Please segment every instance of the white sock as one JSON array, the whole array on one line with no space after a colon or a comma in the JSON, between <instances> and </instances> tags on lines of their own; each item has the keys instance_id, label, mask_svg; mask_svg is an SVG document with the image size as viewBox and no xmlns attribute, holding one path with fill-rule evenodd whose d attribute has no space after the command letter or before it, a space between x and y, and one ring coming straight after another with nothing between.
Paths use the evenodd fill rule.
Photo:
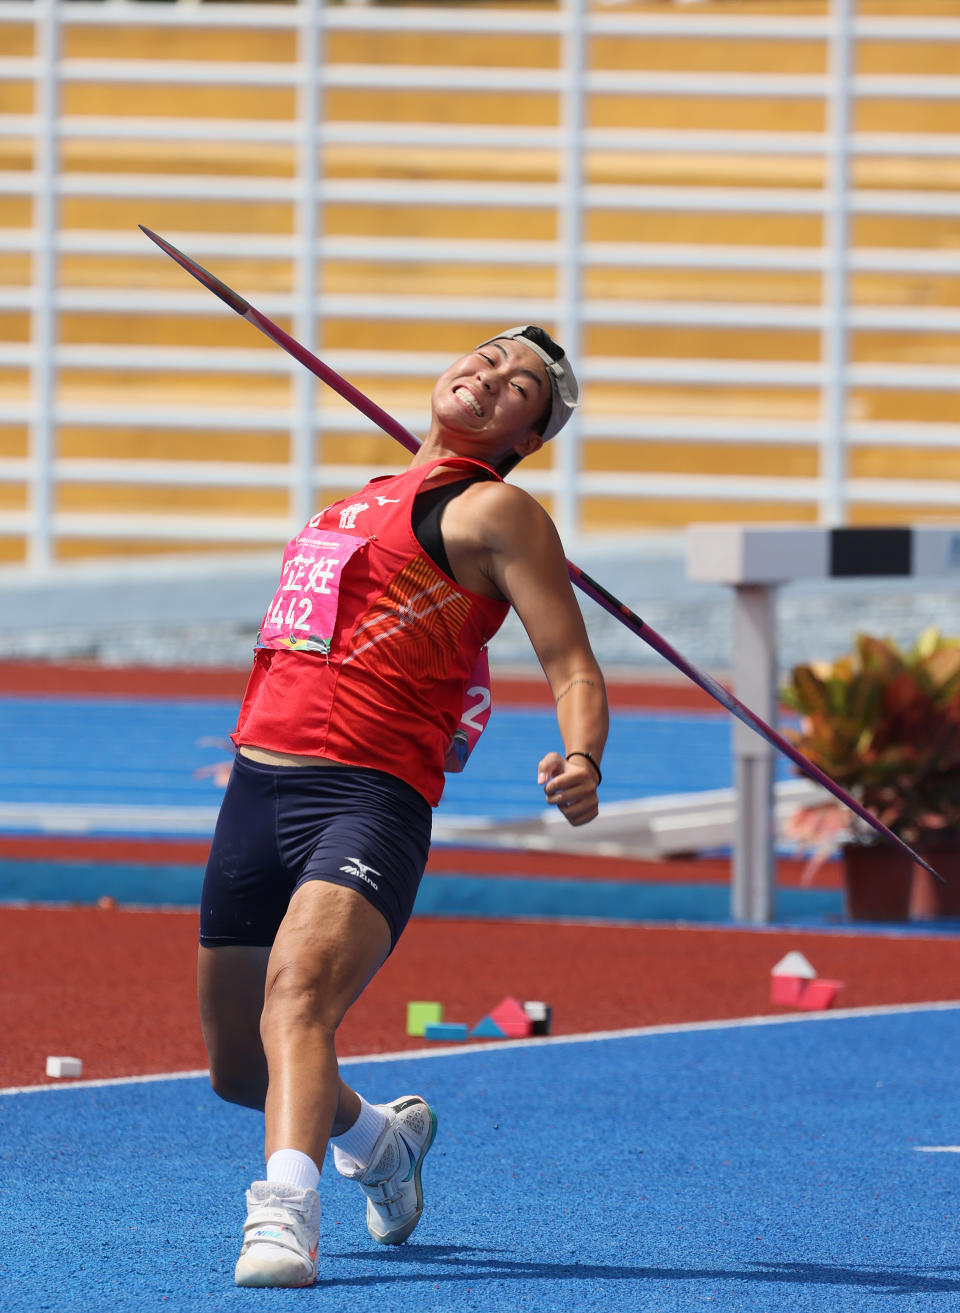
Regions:
<instances>
[{"instance_id":1,"label":"white sock","mask_svg":"<svg viewBox=\"0 0 960 1313\"><path fill-rule=\"evenodd\" d=\"M316 1189L320 1179L320 1172L312 1158L296 1149L280 1149L271 1154L266 1165L266 1179L271 1182L284 1183L303 1189Z\"/></svg>"},{"instance_id":2,"label":"white sock","mask_svg":"<svg viewBox=\"0 0 960 1313\"><path fill-rule=\"evenodd\" d=\"M344 1158L348 1160L347 1166L354 1165L360 1168L366 1168L370 1163L377 1141L388 1123L388 1118L383 1112L368 1103L363 1097L359 1095L361 1104L360 1114L354 1124L346 1131L332 1139L335 1163L339 1169L343 1164Z\"/></svg>"}]
</instances>

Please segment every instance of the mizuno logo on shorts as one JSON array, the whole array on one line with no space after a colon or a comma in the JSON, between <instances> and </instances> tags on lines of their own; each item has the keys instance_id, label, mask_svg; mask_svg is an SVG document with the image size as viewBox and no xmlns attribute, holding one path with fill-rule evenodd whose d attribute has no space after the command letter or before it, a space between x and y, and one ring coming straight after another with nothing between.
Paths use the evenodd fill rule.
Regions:
<instances>
[{"instance_id":1,"label":"mizuno logo on shorts","mask_svg":"<svg viewBox=\"0 0 960 1313\"><path fill-rule=\"evenodd\" d=\"M346 863L339 868L341 872L366 883L377 891L379 887L377 881L370 876L376 876L382 880L382 875L373 868L368 866L357 858L347 858Z\"/></svg>"}]
</instances>

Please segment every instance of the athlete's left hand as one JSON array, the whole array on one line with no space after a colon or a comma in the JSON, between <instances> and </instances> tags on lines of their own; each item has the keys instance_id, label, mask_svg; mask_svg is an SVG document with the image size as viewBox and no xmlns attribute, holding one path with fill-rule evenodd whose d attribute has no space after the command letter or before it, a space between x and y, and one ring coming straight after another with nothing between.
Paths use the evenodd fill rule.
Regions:
<instances>
[{"instance_id":1,"label":"athlete's left hand","mask_svg":"<svg viewBox=\"0 0 960 1313\"><path fill-rule=\"evenodd\" d=\"M550 752L540 762L538 768L538 783L544 786L545 797L548 804L557 806L571 826L580 826L594 819L598 815L597 776L587 760L580 756L574 756L568 761L557 752Z\"/></svg>"}]
</instances>

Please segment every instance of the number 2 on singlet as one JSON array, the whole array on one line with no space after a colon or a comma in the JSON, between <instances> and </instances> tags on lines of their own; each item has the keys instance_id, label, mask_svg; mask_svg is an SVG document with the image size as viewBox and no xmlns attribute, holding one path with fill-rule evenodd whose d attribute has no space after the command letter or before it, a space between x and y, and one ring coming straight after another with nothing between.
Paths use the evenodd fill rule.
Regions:
<instances>
[{"instance_id":1,"label":"number 2 on singlet","mask_svg":"<svg viewBox=\"0 0 960 1313\"><path fill-rule=\"evenodd\" d=\"M491 708L490 674L486 648L482 648L479 654L466 687L461 718L448 746L444 763L445 773L460 773L464 768L468 759L490 718Z\"/></svg>"},{"instance_id":2,"label":"number 2 on singlet","mask_svg":"<svg viewBox=\"0 0 960 1313\"><path fill-rule=\"evenodd\" d=\"M481 734L490 715L483 715L491 708L491 693L488 687L473 685L466 690L466 697L477 699L471 704L465 706L460 724L476 731L477 735Z\"/></svg>"}]
</instances>

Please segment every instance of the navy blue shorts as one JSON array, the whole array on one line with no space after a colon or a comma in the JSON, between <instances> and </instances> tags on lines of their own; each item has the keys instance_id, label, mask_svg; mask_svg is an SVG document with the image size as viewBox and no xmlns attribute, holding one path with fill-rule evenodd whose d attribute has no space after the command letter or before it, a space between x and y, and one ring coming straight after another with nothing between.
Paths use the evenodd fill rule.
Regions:
<instances>
[{"instance_id":1,"label":"navy blue shorts","mask_svg":"<svg viewBox=\"0 0 960 1313\"><path fill-rule=\"evenodd\" d=\"M406 782L378 770L336 765L315 766L270 766L237 754L227 785L207 863L201 896L200 941L204 946L242 945L271 946L294 891L306 881L319 879L358 890L384 917L389 925L393 947L409 918L428 856L433 812L424 798Z\"/></svg>"}]
</instances>

